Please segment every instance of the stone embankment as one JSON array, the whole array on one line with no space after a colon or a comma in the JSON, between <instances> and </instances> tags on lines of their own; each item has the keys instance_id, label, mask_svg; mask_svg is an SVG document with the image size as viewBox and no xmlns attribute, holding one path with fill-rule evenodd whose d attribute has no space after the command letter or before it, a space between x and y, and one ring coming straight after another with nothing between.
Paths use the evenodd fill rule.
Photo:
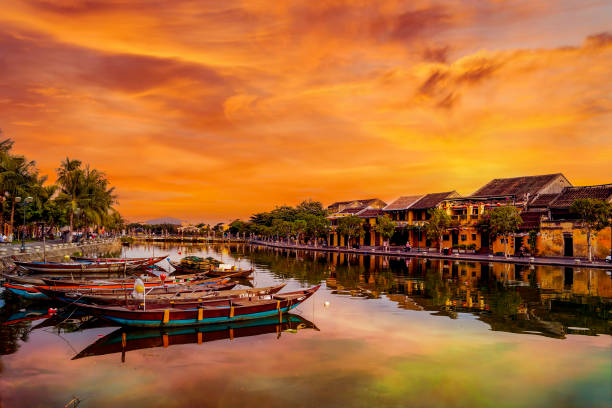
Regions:
<instances>
[{"instance_id":1,"label":"stone embankment","mask_svg":"<svg viewBox=\"0 0 612 408\"><path fill-rule=\"evenodd\" d=\"M244 239L238 238L218 238L199 236L183 236L185 237L177 236L133 236L132 238L137 242L166 242L189 243L243 243L248 242Z\"/></svg>"},{"instance_id":2,"label":"stone embankment","mask_svg":"<svg viewBox=\"0 0 612 408\"><path fill-rule=\"evenodd\" d=\"M513 256L509 257L488 255L461 253L454 253L450 255L445 255L427 250L420 251L412 250L408 252L392 248L386 250L376 247L362 247L358 249L339 247L317 247L306 245L301 245L289 244L282 242L270 242L266 241L252 240L250 244L285 249L328 252L338 252L362 255L387 256L406 258L416 257L460 261L497 262L530 265L540 265L559 266L612 269L612 265L602 261L595 261L591 263L584 259L578 258L529 257L519 257Z\"/></svg>"},{"instance_id":3,"label":"stone embankment","mask_svg":"<svg viewBox=\"0 0 612 408\"><path fill-rule=\"evenodd\" d=\"M79 252L86 256L93 256L122 251L119 239L112 238L110 239L98 239L86 241L82 243L46 243L46 257L48 261L56 261L63 260L66 255L72 255ZM28 261L41 261L43 258L43 245L41 241L40 243L27 243L26 252L22 253L19 245L10 245L0 246L0 273L12 269L14 266L13 260Z\"/></svg>"}]
</instances>

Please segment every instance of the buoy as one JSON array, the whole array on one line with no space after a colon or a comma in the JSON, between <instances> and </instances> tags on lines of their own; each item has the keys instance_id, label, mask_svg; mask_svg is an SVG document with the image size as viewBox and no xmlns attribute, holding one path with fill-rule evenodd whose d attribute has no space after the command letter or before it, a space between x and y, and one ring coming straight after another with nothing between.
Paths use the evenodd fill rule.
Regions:
<instances>
[{"instance_id":1,"label":"buoy","mask_svg":"<svg viewBox=\"0 0 612 408\"><path fill-rule=\"evenodd\" d=\"M55 308L49 308L48 310L48 314L51 315L55 315L57 313L57 309Z\"/></svg>"},{"instance_id":2,"label":"buoy","mask_svg":"<svg viewBox=\"0 0 612 408\"><path fill-rule=\"evenodd\" d=\"M331 307L330 306L330 302L329 301L325 301L324 303L324 307L327 308Z\"/></svg>"},{"instance_id":3,"label":"buoy","mask_svg":"<svg viewBox=\"0 0 612 408\"><path fill-rule=\"evenodd\" d=\"M165 273L161 273L159 276L162 282L164 282L166 280L167 276Z\"/></svg>"}]
</instances>

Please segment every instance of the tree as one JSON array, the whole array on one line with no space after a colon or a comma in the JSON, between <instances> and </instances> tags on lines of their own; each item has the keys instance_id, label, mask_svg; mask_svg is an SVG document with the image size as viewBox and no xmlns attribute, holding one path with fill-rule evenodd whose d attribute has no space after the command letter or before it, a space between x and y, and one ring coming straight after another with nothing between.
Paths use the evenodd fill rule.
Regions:
<instances>
[{"instance_id":1,"label":"tree","mask_svg":"<svg viewBox=\"0 0 612 408\"><path fill-rule=\"evenodd\" d=\"M228 229L231 234L236 236L237 235L246 231L247 227L247 223L244 222L238 219L234 220L230 224Z\"/></svg>"},{"instance_id":2,"label":"tree","mask_svg":"<svg viewBox=\"0 0 612 408\"><path fill-rule=\"evenodd\" d=\"M302 219L306 214L310 214L316 216L324 217L327 215L327 211L324 208L321 202L309 200L303 200L296 208L296 209Z\"/></svg>"},{"instance_id":3,"label":"tree","mask_svg":"<svg viewBox=\"0 0 612 408\"><path fill-rule=\"evenodd\" d=\"M537 252L537 240L538 234L539 234L537 230L530 230L529 233L528 243L530 248L531 256L535 256Z\"/></svg>"},{"instance_id":4,"label":"tree","mask_svg":"<svg viewBox=\"0 0 612 408\"><path fill-rule=\"evenodd\" d=\"M587 198L582 198L574 201L570 207L570 211L578 216L582 221L582 225L587 235L588 257L589 262L592 262L592 243L591 241L592 233L596 233L610 225L610 218L612 218L612 205L605 201Z\"/></svg>"},{"instance_id":5,"label":"tree","mask_svg":"<svg viewBox=\"0 0 612 408\"><path fill-rule=\"evenodd\" d=\"M384 246L388 248L389 240L393 235L395 231L395 224L389 216L385 214L385 215L377 217L376 224L373 229L382 236L384 240Z\"/></svg>"},{"instance_id":6,"label":"tree","mask_svg":"<svg viewBox=\"0 0 612 408\"><path fill-rule=\"evenodd\" d=\"M426 234L429 239L434 240L438 240L439 246L439 251L441 254L442 250L443 234L446 232L451 223L451 218L444 209L435 208L428 211L430 217L425 226Z\"/></svg>"},{"instance_id":7,"label":"tree","mask_svg":"<svg viewBox=\"0 0 612 408\"><path fill-rule=\"evenodd\" d=\"M307 214L303 217L306 222L306 234L315 239L315 247L319 238L327 237L330 229L329 220L325 216L321 216L312 214Z\"/></svg>"},{"instance_id":8,"label":"tree","mask_svg":"<svg viewBox=\"0 0 612 408\"><path fill-rule=\"evenodd\" d=\"M60 166L57 170L57 183L60 189L58 197L58 201L66 207L69 214L69 231L71 237L74 227L74 217L75 213L79 207L79 202L83 197L83 177L84 179L83 171L81 167L82 163L80 160L70 160L67 156L64 161L60 163Z\"/></svg>"},{"instance_id":9,"label":"tree","mask_svg":"<svg viewBox=\"0 0 612 408\"><path fill-rule=\"evenodd\" d=\"M491 210L489 214L490 215L489 220L491 230L495 236L502 236L504 239L505 248L504 253L506 258L508 255L508 241L510 234L516 232L523 221L520 215L520 210L513 206L500 206L502 207L497 207Z\"/></svg>"},{"instance_id":10,"label":"tree","mask_svg":"<svg viewBox=\"0 0 612 408\"><path fill-rule=\"evenodd\" d=\"M10 198L11 202L10 221L10 233L12 234L14 228L15 206L16 204L15 197L29 194L29 186L37 179L38 173L35 167L35 162L27 160L23 155L12 155L9 150L13 144L12 140L8 139L0 142L0 184L2 191L6 192Z\"/></svg>"},{"instance_id":11,"label":"tree","mask_svg":"<svg viewBox=\"0 0 612 408\"><path fill-rule=\"evenodd\" d=\"M364 235L365 231L362 224L363 223L362 219L356 216L352 215L340 218L339 217L338 224L336 230L339 235L345 235L349 238L346 243L346 247L349 247L351 238L356 237L360 237Z\"/></svg>"},{"instance_id":12,"label":"tree","mask_svg":"<svg viewBox=\"0 0 612 408\"><path fill-rule=\"evenodd\" d=\"M299 245L301 236L306 232L307 228L307 222L303 219L296 219L292 224L292 230L294 234L296 234L297 238L297 242Z\"/></svg>"}]
</instances>

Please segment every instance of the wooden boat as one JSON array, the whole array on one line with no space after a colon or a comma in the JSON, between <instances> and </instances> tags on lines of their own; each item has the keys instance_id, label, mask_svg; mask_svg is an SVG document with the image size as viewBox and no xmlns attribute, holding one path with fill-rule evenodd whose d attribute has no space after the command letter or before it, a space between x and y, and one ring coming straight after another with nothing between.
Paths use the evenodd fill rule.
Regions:
<instances>
[{"instance_id":1,"label":"wooden boat","mask_svg":"<svg viewBox=\"0 0 612 408\"><path fill-rule=\"evenodd\" d=\"M35 286L36 289L51 298L72 303L76 298L77 300L89 295L96 295L101 296L105 295L120 296L125 299L133 290L133 286L124 285L125 287L109 289L105 288L91 289L80 287L76 289L71 289L64 287ZM237 284L228 279L222 279L217 282L210 283L205 285L191 285L157 286L146 289L147 296L163 294L169 294L173 295L198 293L203 294L211 291L230 290Z\"/></svg>"},{"instance_id":2,"label":"wooden boat","mask_svg":"<svg viewBox=\"0 0 612 408\"><path fill-rule=\"evenodd\" d=\"M13 261L16 265L27 270L33 274L61 274L65 275L70 274L107 273L120 273L134 270L143 266L140 264L129 264L125 262L102 262L94 263L74 262L70 263L50 262L29 262Z\"/></svg>"},{"instance_id":3,"label":"wooden boat","mask_svg":"<svg viewBox=\"0 0 612 408\"><path fill-rule=\"evenodd\" d=\"M313 323L298 315L286 313L280 319L276 316L245 321L204 325L205 326L160 329L156 328L150 329L131 329L121 328L99 339L84 349L71 359L75 360L87 357L121 353L121 360L125 362L125 353L129 351L185 344L199 344L222 340L232 340L236 338L247 337L275 333L276 338L280 338L283 332L290 332L294 333L300 330L311 328L315 330L319 330Z\"/></svg>"},{"instance_id":4,"label":"wooden boat","mask_svg":"<svg viewBox=\"0 0 612 408\"><path fill-rule=\"evenodd\" d=\"M274 295L268 300L229 299L224 306L206 306L189 309L181 309L172 307L148 309L144 310L137 307L129 307L89 305L74 301L74 305L103 318L125 326L148 327L174 327L226 322L254 319L287 312L301 304L310 297L319 289L320 284L312 288L288 293Z\"/></svg>"},{"instance_id":5,"label":"wooden boat","mask_svg":"<svg viewBox=\"0 0 612 408\"><path fill-rule=\"evenodd\" d=\"M156 292L148 293L146 297L146 307L171 305L178 308L183 308L196 307L199 305L223 305L229 299L258 298L262 296L269 296L278 293L285 285L284 283L280 285L253 289L215 290L211 290L208 288L203 288L198 290L175 292ZM143 303L143 299L137 299L125 293L109 294L94 293L90 294L81 292L72 294L61 291L57 291L45 289L40 290L51 298L61 298L59 300L76 299L80 302L102 305L116 305L120 306L128 304L137 305Z\"/></svg>"},{"instance_id":6,"label":"wooden boat","mask_svg":"<svg viewBox=\"0 0 612 408\"><path fill-rule=\"evenodd\" d=\"M71 259L77 262L99 263L104 262L127 262L128 264L132 263L141 265L142 267L151 266L165 259L169 255L165 255L156 257L126 258L106 258L84 257L71 257Z\"/></svg>"},{"instance_id":7,"label":"wooden boat","mask_svg":"<svg viewBox=\"0 0 612 408\"><path fill-rule=\"evenodd\" d=\"M7 281L13 283L22 284L39 285L43 285L46 283L40 278L27 275L2 274L2 277Z\"/></svg>"},{"instance_id":8,"label":"wooden boat","mask_svg":"<svg viewBox=\"0 0 612 408\"><path fill-rule=\"evenodd\" d=\"M61 279L55 278L41 277L40 281L42 285L55 286L72 286L98 284L102 285L105 284L118 284L133 285L135 281L135 277L127 278L122 278L98 280L74 279L63 278ZM192 274L190 275L182 275L179 277L170 276L163 281L158 277L151 278L149 277L141 277L141 278L145 284L155 284L159 285L166 284L170 284L189 283L195 281L214 279L202 274Z\"/></svg>"},{"instance_id":9,"label":"wooden boat","mask_svg":"<svg viewBox=\"0 0 612 408\"><path fill-rule=\"evenodd\" d=\"M247 277L253 273L253 269L247 269L249 270L241 269L230 270L214 269L203 270L201 269L192 268L173 261L169 261L170 265L176 270L175 272L192 274L197 273L203 273L209 276L220 276L225 275L229 273L233 274L237 277Z\"/></svg>"},{"instance_id":10,"label":"wooden boat","mask_svg":"<svg viewBox=\"0 0 612 408\"><path fill-rule=\"evenodd\" d=\"M88 293L107 294L123 293L133 291L134 283L118 283L79 285L67 286L39 285L8 283L2 285L10 291L26 299L49 299L48 295L41 292L41 289L55 290L63 292L74 292L78 294ZM231 282L231 278L223 277L198 280L182 283L166 285L162 285L157 282L143 282L145 287L149 291L154 291L166 293L184 292L188 291L192 292L198 290L202 291L217 290L228 290L234 287L236 283Z\"/></svg>"}]
</instances>

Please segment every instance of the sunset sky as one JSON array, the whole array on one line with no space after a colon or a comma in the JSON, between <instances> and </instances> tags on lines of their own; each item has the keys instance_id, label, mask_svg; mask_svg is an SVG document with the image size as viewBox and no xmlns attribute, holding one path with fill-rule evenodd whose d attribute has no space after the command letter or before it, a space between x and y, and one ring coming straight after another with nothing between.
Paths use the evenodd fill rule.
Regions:
<instances>
[{"instance_id":1,"label":"sunset sky","mask_svg":"<svg viewBox=\"0 0 612 408\"><path fill-rule=\"evenodd\" d=\"M612 183L612 1L447 0L441 1L252 1L30 0L3 2L0 17L0 125L4 136L16 140L15 150L36 160L41 171L51 175L63 157L78 158L106 172L119 194L119 210L130 222L168 215L195 222L223 221L309 198L328 204L333 201L377 197L389 201L401 195L453 190L468 195L492 178L563 172L574 185Z\"/></svg>"}]
</instances>

